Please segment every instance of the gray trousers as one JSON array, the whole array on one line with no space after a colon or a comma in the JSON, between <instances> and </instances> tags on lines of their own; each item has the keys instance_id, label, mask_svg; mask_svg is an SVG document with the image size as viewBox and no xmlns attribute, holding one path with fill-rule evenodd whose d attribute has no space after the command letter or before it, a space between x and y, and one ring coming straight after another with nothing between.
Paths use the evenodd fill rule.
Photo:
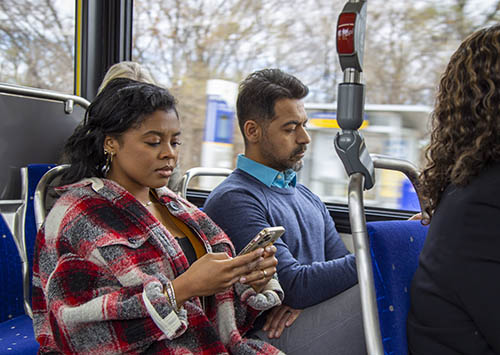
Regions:
<instances>
[{"instance_id":1,"label":"gray trousers","mask_svg":"<svg viewBox=\"0 0 500 355\"><path fill-rule=\"evenodd\" d=\"M338 295L319 304L304 309L292 325L284 330L280 338L276 339L268 339L266 332L260 330L252 335L269 343L290 355L301 355L305 354L318 355L326 354L330 355L366 355L366 350L362 320L360 294L359 286L356 285Z\"/></svg>"}]
</instances>

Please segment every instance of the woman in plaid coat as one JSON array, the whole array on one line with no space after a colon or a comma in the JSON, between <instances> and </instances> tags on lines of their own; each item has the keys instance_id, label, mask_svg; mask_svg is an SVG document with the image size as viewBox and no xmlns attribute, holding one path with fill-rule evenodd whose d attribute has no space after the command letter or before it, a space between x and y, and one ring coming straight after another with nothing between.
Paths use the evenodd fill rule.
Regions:
<instances>
[{"instance_id":1,"label":"woman in plaid coat","mask_svg":"<svg viewBox=\"0 0 500 355\"><path fill-rule=\"evenodd\" d=\"M278 354L279 350L259 340L243 337L260 313L281 303L283 293L274 275L277 263L274 247L267 247L242 256L234 257L234 249L226 234L195 206L165 188L177 160L180 141L180 126L174 98L165 89L127 79L114 79L97 97L87 111L85 119L65 145L65 153L71 165L63 180L66 185L58 189L62 194L50 212L37 237L33 279L33 296L34 326L41 353L106 354L138 353L161 354Z\"/></svg>"}]
</instances>

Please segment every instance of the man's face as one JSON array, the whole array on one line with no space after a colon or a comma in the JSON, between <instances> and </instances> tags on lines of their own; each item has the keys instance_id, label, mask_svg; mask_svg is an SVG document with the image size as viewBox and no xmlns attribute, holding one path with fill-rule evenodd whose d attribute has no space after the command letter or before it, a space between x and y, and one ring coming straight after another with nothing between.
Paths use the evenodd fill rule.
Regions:
<instances>
[{"instance_id":1,"label":"man's face","mask_svg":"<svg viewBox=\"0 0 500 355\"><path fill-rule=\"evenodd\" d=\"M263 136L259 144L260 154L264 160L263 164L279 171L284 171L288 169L292 169L296 171L300 170L303 164L302 160L306 151L306 147L310 142L310 137L306 130L306 126L308 119L302 101L294 99L281 99L276 102L274 107L276 116L270 123L263 127Z\"/></svg>"}]
</instances>

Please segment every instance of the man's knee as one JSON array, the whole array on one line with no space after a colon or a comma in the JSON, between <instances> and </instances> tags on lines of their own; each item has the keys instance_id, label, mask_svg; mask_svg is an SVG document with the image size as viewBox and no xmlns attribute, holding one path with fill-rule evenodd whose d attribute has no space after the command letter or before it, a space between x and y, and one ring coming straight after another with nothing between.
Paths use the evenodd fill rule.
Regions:
<instances>
[{"instance_id":1,"label":"man's knee","mask_svg":"<svg viewBox=\"0 0 500 355\"><path fill-rule=\"evenodd\" d=\"M362 318L359 286L356 285L336 296L303 310L295 322L285 330L279 339L269 339L263 331L258 331L258 337L271 343L289 354L301 354L305 352L320 354L330 354L333 348L335 354L357 355L366 354Z\"/></svg>"}]
</instances>

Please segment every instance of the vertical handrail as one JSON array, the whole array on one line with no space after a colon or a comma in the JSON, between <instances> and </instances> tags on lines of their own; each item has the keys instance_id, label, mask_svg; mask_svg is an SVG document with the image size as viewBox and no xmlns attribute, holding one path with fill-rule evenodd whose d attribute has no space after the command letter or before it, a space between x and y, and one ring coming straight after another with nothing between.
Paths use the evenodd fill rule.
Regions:
<instances>
[{"instance_id":1,"label":"vertical handrail","mask_svg":"<svg viewBox=\"0 0 500 355\"><path fill-rule=\"evenodd\" d=\"M353 237L359 285L361 295L362 313L367 352L370 355L384 355L383 349L376 298L363 201L363 190L372 188L375 182L374 166L363 137L358 131L363 121L364 112L365 88L361 81L361 73L363 69L364 39L366 24L366 0L350 0L345 5L337 21L336 41L340 64L344 74L344 82L339 84L337 100L337 120L342 130L334 137L334 145L337 153L350 177L348 192L348 200L350 216L351 232Z\"/></svg>"},{"instance_id":2,"label":"vertical handrail","mask_svg":"<svg viewBox=\"0 0 500 355\"><path fill-rule=\"evenodd\" d=\"M348 197L349 215L351 227L351 233L353 238L356 258L358 280L361 296L362 313L367 353L371 355L384 355L380 327L376 297L373 275L371 255L370 256L369 245L364 208L363 197L364 175L360 173L355 173L350 176L348 191Z\"/></svg>"},{"instance_id":3,"label":"vertical handrail","mask_svg":"<svg viewBox=\"0 0 500 355\"><path fill-rule=\"evenodd\" d=\"M31 307L29 291L30 291L30 281L29 276L30 266L27 253L25 238L25 217L27 209L28 189L28 183L27 168L25 167L20 169L22 182L22 190L23 202L16 212L14 223L15 234L13 235L16 242L21 260L22 270L21 269L23 280L23 303L26 314L31 318L33 318L32 308Z\"/></svg>"}]
</instances>

